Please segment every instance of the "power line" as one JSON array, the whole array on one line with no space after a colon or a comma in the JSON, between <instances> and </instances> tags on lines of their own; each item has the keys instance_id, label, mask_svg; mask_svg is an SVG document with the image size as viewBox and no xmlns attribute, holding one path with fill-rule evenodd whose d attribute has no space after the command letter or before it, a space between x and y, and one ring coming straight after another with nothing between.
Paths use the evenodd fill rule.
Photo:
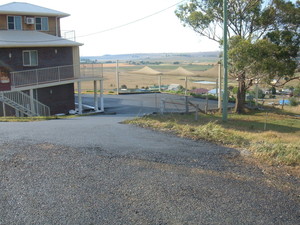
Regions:
<instances>
[{"instance_id":1,"label":"power line","mask_svg":"<svg viewBox=\"0 0 300 225\"><path fill-rule=\"evenodd\" d=\"M179 2L168 7L158 11L154 13L138 19L121 25L110 28L100 31L84 35L79 36L76 38L79 38L91 36L107 32L114 30L131 25L132 24L136 23L154 16L163 12L186 1L187 0L183 0ZM33 41L20 41L6 40L2 40L0 39L1 42L14 43L30 43ZM62 41L62 39L57 40L53 40L52 38L52 40L34 41L35 43L50 42L55 42Z\"/></svg>"},{"instance_id":2,"label":"power line","mask_svg":"<svg viewBox=\"0 0 300 225\"><path fill-rule=\"evenodd\" d=\"M161 13L177 5L182 3L183 2L187 0L183 0L166 8L149 15L133 21L129 22L128 23L117 26L100 31L97 32L84 35L78 36L78 38L90 36L103 33L114 30L130 25L146 19Z\"/></svg>"}]
</instances>

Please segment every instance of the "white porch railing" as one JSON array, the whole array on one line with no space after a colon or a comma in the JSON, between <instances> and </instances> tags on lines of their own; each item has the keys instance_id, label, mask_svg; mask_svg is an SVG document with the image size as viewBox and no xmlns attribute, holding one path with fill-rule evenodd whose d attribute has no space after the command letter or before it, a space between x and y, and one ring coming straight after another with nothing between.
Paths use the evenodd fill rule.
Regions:
<instances>
[{"instance_id":1,"label":"white porch railing","mask_svg":"<svg viewBox=\"0 0 300 225\"><path fill-rule=\"evenodd\" d=\"M15 88L27 86L38 85L53 82L57 82L70 79L74 79L74 69L73 65L66 65L68 66L63 66L46 68L30 70L18 71L12 72L10 73L11 77L11 86Z\"/></svg>"},{"instance_id":2,"label":"white porch railing","mask_svg":"<svg viewBox=\"0 0 300 225\"><path fill-rule=\"evenodd\" d=\"M38 69L19 71L10 72L11 80L11 88L17 88L29 86L38 85L49 83L69 80L81 78L98 77L103 77L103 68L102 64L84 64L80 65L68 65L64 66L52 67Z\"/></svg>"}]
</instances>

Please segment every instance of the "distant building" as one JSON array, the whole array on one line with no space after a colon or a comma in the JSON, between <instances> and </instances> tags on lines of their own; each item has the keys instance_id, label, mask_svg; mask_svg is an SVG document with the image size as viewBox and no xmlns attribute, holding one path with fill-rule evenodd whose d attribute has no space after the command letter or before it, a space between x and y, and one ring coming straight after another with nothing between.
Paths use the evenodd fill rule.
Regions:
<instances>
[{"instance_id":1,"label":"distant building","mask_svg":"<svg viewBox=\"0 0 300 225\"><path fill-rule=\"evenodd\" d=\"M181 86L182 85L176 84L171 84L169 85L167 90L172 91L179 91Z\"/></svg>"},{"instance_id":2,"label":"distant building","mask_svg":"<svg viewBox=\"0 0 300 225\"><path fill-rule=\"evenodd\" d=\"M77 83L79 88L79 96L81 92L80 87L82 81L98 81L102 82L102 77L82 77L80 70L79 48L82 44L77 42L61 38L60 19L69 16L69 14L31 4L18 2L14 2L0 6L0 95L0 116L4 116L8 115L13 116L38 116L61 113L66 113L70 110L75 108L74 87L74 83ZM79 104L80 111L82 106Z\"/></svg>"},{"instance_id":3,"label":"distant building","mask_svg":"<svg viewBox=\"0 0 300 225\"><path fill-rule=\"evenodd\" d=\"M218 93L218 89L213 89L207 92L212 95L217 95ZM223 90L221 90L221 91L223 95Z\"/></svg>"},{"instance_id":4,"label":"distant building","mask_svg":"<svg viewBox=\"0 0 300 225\"><path fill-rule=\"evenodd\" d=\"M191 93L198 94L204 94L208 93L209 90L204 88L196 88L198 89L194 89L190 91Z\"/></svg>"}]
</instances>

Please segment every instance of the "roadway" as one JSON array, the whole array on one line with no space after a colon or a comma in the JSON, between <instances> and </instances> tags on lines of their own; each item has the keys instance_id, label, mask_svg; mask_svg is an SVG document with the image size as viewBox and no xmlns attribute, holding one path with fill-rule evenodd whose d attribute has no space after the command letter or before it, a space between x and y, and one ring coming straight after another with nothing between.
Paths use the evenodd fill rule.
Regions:
<instances>
[{"instance_id":1,"label":"roadway","mask_svg":"<svg viewBox=\"0 0 300 225\"><path fill-rule=\"evenodd\" d=\"M35 122L25 122L0 123L0 224L150 224L220 224L224 225L241 224L275 224L296 225L300 224L299 180L293 177L269 173L264 168L245 162L239 151L203 141L195 141L122 123L125 119L129 119L139 114L151 112L155 105L152 100L151 104L141 103L132 96L122 96L121 100L113 96L105 99L108 112L117 112L117 115L99 115Z\"/></svg>"}]
</instances>

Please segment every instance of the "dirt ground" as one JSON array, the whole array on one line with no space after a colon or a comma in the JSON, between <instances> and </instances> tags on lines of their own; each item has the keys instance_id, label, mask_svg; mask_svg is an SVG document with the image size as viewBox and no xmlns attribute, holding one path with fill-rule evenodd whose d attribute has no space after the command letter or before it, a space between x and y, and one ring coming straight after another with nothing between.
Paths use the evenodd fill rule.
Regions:
<instances>
[{"instance_id":1,"label":"dirt ground","mask_svg":"<svg viewBox=\"0 0 300 225\"><path fill-rule=\"evenodd\" d=\"M159 84L159 75L134 74L130 73L144 67L144 65L137 66L124 63L119 63L119 83L120 87L125 84L128 89L140 88L144 88ZM194 76L188 76L188 89L199 88L213 89L217 86L214 84L202 84L192 83L195 81L209 81L216 82L218 75L218 65L216 64L211 68L204 71L197 71L193 70ZM116 88L116 64L103 64L104 88L104 92L113 92ZM185 76L179 75L161 75L161 84L164 85L177 84L185 86ZM93 82L86 82L81 85L84 91L93 90ZM83 66L90 67L95 67L92 69L101 69L101 64L87 64ZM163 68L159 68L159 71L163 72L167 72L169 71ZM202 65L211 65L211 63L199 63Z\"/></svg>"}]
</instances>

